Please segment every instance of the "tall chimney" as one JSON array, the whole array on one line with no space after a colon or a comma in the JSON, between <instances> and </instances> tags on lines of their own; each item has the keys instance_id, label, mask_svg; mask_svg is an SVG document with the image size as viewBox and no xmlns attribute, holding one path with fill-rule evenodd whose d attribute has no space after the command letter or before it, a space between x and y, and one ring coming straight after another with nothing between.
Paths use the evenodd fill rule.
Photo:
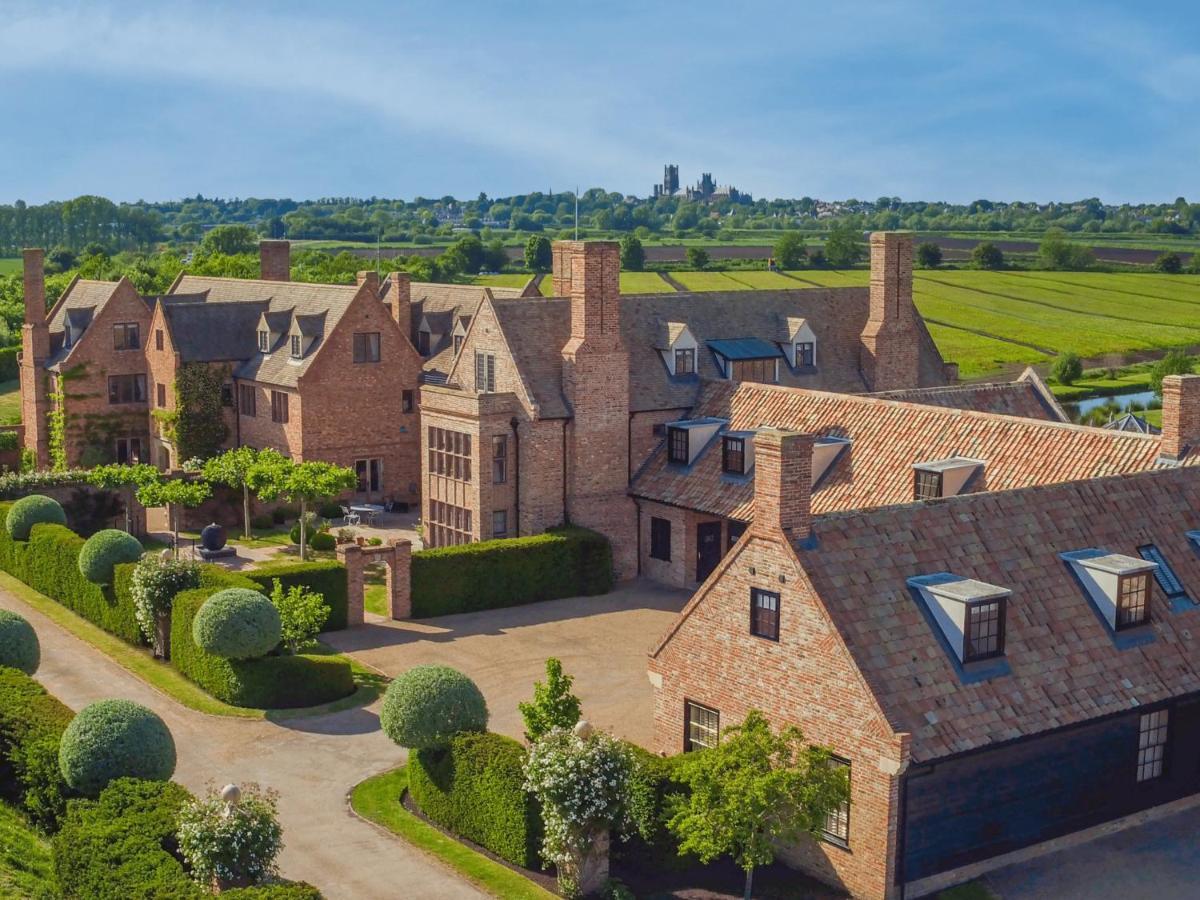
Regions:
<instances>
[{"instance_id":1,"label":"tall chimney","mask_svg":"<svg viewBox=\"0 0 1200 900\"><path fill-rule=\"evenodd\" d=\"M914 388L919 386L919 333L912 295L912 263L913 247L911 234L896 232L874 232L870 237L871 260L868 321L861 335L860 366L872 391L882 391Z\"/></svg>"},{"instance_id":2,"label":"tall chimney","mask_svg":"<svg viewBox=\"0 0 1200 900\"><path fill-rule=\"evenodd\" d=\"M769 428L760 430L754 436L754 485L755 507L751 528L759 535L773 536L780 531L792 542L803 540L809 536L811 528L812 455L814 439L811 434Z\"/></svg>"},{"instance_id":3,"label":"tall chimney","mask_svg":"<svg viewBox=\"0 0 1200 900\"><path fill-rule=\"evenodd\" d=\"M554 246L561 252L569 288L567 295L571 301L571 338L564 350L564 354L576 351L585 345L592 350L607 351L623 349L620 325L620 248L616 242L594 242L573 241L559 243Z\"/></svg>"},{"instance_id":4,"label":"tall chimney","mask_svg":"<svg viewBox=\"0 0 1200 900\"><path fill-rule=\"evenodd\" d=\"M1190 451L1200 447L1200 375L1170 375L1163 378L1162 387L1162 428L1160 452L1164 458L1179 461Z\"/></svg>"},{"instance_id":5,"label":"tall chimney","mask_svg":"<svg viewBox=\"0 0 1200 900\"><path fill-rule=\"evenodd\" d=\"M260 276L262 280L277 281L290 281L290 242L286 240L261 240L260 245Z\"/></svg>"},{"instance_id":6,"label":"tall chimney","mask_svg":"<svg viewBox=\"0 0 1200 900\"><path fill-rule=\"evenodd\" d=\"M389 274L389 291L392 314L403 333L411 338L412 325L411 320L411 276L408 272L394 271Z\"/></svg>"},{"instance_id":7,"label":"tall chimney","mask_svg":"<svg viewBox=\"0 0 1200 900\"><path fill-rule=\"evenodd\" d=\"M560 241L552 243L552 274L553 296L562 297L570 296L572 283L571 262L574 253L567 242Z\"/></svg>"},{"instance_id":8,"label":"tall chimney","mask_svg":"<svg viewBox=\"0 0 1200 900\"><path fill-rule=\"evenodd\" d=\"M23 249L24 316L24 323L29 324L46 324L46 317L44 278L44 250L40 248Z\"/></svg>"},{"instance_id":9,"label":"tall chimney","mask_svg":"<svg viewBox=\"0 0 1200 900\"><path fill-rule=\"evenodd\" d=\"M357 272L356 277L357 285L361 287L364 284L368 284L378 298L380 290L380 280L378 272L372 270L368 271L361 271Z\"/></svg>"}]
</instances>

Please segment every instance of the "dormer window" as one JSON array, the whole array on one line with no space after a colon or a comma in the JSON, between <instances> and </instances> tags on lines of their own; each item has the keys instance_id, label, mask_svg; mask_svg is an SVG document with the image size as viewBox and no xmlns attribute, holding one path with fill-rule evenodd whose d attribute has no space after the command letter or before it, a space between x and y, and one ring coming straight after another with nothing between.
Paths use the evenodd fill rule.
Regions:
<instances>
[{"instance_id":1,"label":"dormer window","mask_svg":"<svg viewBox=\"0 0 1200 900\"><path fill-rule=\"evenodd\" d=\"M1005 649L1007 603L1012 593L1008 589L977 580L943 572L909 579L908 585L918 594L943 641L958 663L964 666L1003 657Z\"/></svg>"},{"instance_id":2,"label":"dormer window","mask_svg":"<svg viewBox=\"0 0 1200 900\"><path fill-rule=\"evenodd\" d=\"M728 379L739 382L778 383L778 367L781 354L777 345L758 338L708 341L708 347L713 350L723 375Z\"/></svg>"},{"instance_id":3,"label":"dormer window","mask_svg":"<svg viewBox=\"0 0 1200 900\"><path fill-rule=\"evenodd\" d=\"M453 353L457 356L460 352L465 339L465 335L455 335L453 339Z\"/></svg>"},{"instance_id":4,"label":"dormer window","mask_svg":"<svg viewBox=\"0 0 1200 900\"><path fill-rule=\"evenodd\" d=\"M788 316L783 319L783 328L778 340L779 345L783 350L789 364L796 370L811 369L816 368L816 337L809 323L802 317Z\"/></svg>"},{"instance_id":5,"label":"dormer window","mask_svg":"<svg viewBox=\"0 0 1200 900\"><path fill-rule=\"evenodd\" d=\"M724 472L739 475L745 474L746 453L745 449L745 438L740 436L725 435L722 441L722 467Z\"/></svg>"},{"instance_id":6,"label":"dormer window","mask_svg":"<svg viewBox=\"0 0 1200 900\"><path fill-rule=\"evenodd\" d=\"M425 330L419 330L417 334L417 349L419 354L426 357L430 355L430 332Z\"/></svg>"},{"instance_id":7,"label":"dormer window","mask_svg":"<svg viewBox=\"0 0 1200 900\"><path fill-rule=\"evenodd\" d=\"M815 365L815 343L811 342L797 342L794 347L794 351L796 363L795 364L797 368L812 367Z\"/></svg>"},{"instance_id":8,"label":"dormer window","mask_svg":"<svg viewBox=\"0 0 1200 900\"><path fill-rule=\"evenodd\" d=\"M930 500L956 496L967 492L984 471L985 463L981 460L956 456L943 459L914 464L913 499L919 501Z\"/></svg>"},{"instance_id":9,"label":"dormer window","mask_svg":"<svg viewBox=\"0 0 1200 900\"><path fill-rule=\"evenodd\" d=\"M266 353L270 351L270 339L269 332L265 330L258 330L258 346L259 352Z\"/></svg>"},{"instance_id":10,"label":"dormer window","mask_svg":"<svg viewBox=\"0 0 1200 900\"><path fill-rule=\"evenodd\" d=\"M689 431L681 427L668 427L668 462L686 465L690 462L690 450Z\"/></svg>"},{"instance_id":11,"label":"dormer window","mask_svg":"<svg viewBox=\"0 0 1200 900\"><path fill-rule=\"evenodd\" d=\"M290 354L293 359L300 359L302 356L302 337L299 335L291 335L290 340Z\"/></svg>"},{"instance_id":12,"label":"dormer window","mask_svg":"<svg viewBox=\"0 0 1200 900\"><path fill-rule=\"evenodd\" d=\"M1150 622L1150 580L1159 567L1155 561L1106 552L1100 549L1089 548L1060 554L1061 558L1069 565L1097 614L1107 625L1114 636L1121 631L1132 631ZM1153 636L1147 632L1136 632L1130 640L1152 640ZM1123 637L1118 646L1128 646Z\"/></svg>"},{"instance_id":13,"label":"dormer window","mask_svg":"<svg viewBox=\"0 0 1200 900\"><path fill-rule=\"evenodd\" d=\"M1149 619L1149 594L1150 572L1119 576L1118 581L1116 611L1116 630L1144 625Z\"/></svg>"},{"instance_id":14,"label":"dormer window","mask_svg":"<svg viewBox=\"0 0 1200 900\"><path fill-rule=\"evenodd\" d=\"M696 373L695 356L695 348L688 348L686 349L676 349L674 354L675 360L675 375L688 375Z\"/></svg>"}]
</instances>

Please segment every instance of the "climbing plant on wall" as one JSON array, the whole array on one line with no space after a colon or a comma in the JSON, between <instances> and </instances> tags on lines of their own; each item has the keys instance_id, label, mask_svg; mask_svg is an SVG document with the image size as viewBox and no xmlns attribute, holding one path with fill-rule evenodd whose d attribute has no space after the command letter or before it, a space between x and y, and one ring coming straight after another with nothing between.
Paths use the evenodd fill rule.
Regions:
<instances>
[{"instance_id":1,"label":"climbing plant on wall","mask_svg":"<svg viewBox=\"0 0 1200 900\"><path fill-rule=\"evenodd\" d=\"M227 370L200 363L182 365L176 376L175 389L177 417L174 427L178 458L182 460L211 457L219 451L228 434L228 428L224 421L220 390L228 375Z\"/></svg>"}]
</instances>

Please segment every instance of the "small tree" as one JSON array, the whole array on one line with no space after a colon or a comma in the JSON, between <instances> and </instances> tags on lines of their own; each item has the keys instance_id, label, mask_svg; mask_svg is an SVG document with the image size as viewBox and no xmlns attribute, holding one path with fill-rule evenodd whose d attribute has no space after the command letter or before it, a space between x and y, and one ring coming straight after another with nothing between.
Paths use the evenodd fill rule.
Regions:
<instances>
[{"instance_id":1,"label":"small tree","mask_svg":"<svg viewBox=\"0 0 1200 900\"><path fill-rule=\"evenodd\" d=\"M321 461L294 463L276 452L271 455L264 451L247 475L251 487L261 497L267 500L280 498L300 504L300 559L307 559L307 514L309 506L329 499L353 488L358 481L353 470Z\"/></svg>"},{"instance_id":2,"label":"small tree","mask_svg":"<svg viewBox=\"0 0 1200 900\"><path fill-rule=\"evenodd\" d=\"M1161 397L1163 378L1168 375L1181 375L1192 374L1194 370L1194 360L1181 349L1172 349L1152 367L1149 382L1151 389Z\"/></svg>"},{"instance_id":3,"label":"small tree","mask_svg":"<svg viewBox=\"0 0 1200 900\"><path fill-rule=\"evenodd\" d=\"M930 242L922 242L917 248L916 254L918 264L923 268L937 268L941 264L943 257L942 250L936 243Z\"/></svg>"},{"instance_id":4,"label":"small tree","mask_svg":"<svg viewBox=\"0 0 1200 900\"><path fill-rule=\"evenodd\" d=\"M642 271L645 263L645 252L641 242L635 235L627 234L621 238L620 246L621 268L626 271Z\"/></svg>"},{"instance_id":5,"label":"small tree","mask_svg":"<svg viewBox=\"0 0 1200 900\"><path fill-rule=\"evenodd\" d=\"M977 268L989 270L997 270L1003 268L1005 262L1003 253L994 243L985 241L977 245L972 251L971 257L973 263Z\"/></svg>"},{"instance_id":6,"label":"small tree","mask_svg":"<svg viewBox=\"0 0 1200 900\"><path fill-rule=\"evenodd\" d=\"M145 484L157 482L160 478L160 471L152 465L138 463L133 465L111 464L96 467L90 470L87 475L88 483L106 490L118 490L125 505L126 531L133 533L131 506L135 490Z\"/></svg>"},{"instance_id":7,"label":"small tree","mask_svg":"<svg viewBox=\"0 0 1200 900\"><path fill-rule=\"evenodd\" d=\"M174 550L178 556L179 514L180 508L196 508L211 497L211 487L203 481L194 481L180 478L168 480L158 480L141 484L137 491L137 498L145 507L167 506L172 529Z\"/></svg>"},{"instance_id":8,"label":"small tree","mask_svg":"<svg viewBox=\"0 0 1200 900\"><path fill-rule=\"evenodd\" d=\"M807 249L802 235L795 231L786 231L776 239L773 249L773 254L778 267L785 270L799 269L803 266L807 258Z\"/></svg>"},{"instance_id":9,"label":"small tree","mask_svg":"<svg viewBox=\"0 0 1200 900\"><path fill-rule=\"evenodd\" d=\"M1165 252L1156 259L1154 266L1159 271L1168 274L1180 274L1183 270L1183 263L1182 258L1179 254L1171 252Z\"/></svg>"},{"instance_id":10,"label":"small tree","mask_svg":"<svg viewBox=\"0 0 1200 900\"><path fill-rule=\"evenodd\" d=\"M244 537L248 540L252 538L251 519L251 493L248 477L256 462L259 453L254 448L244 446L226 451L205 461L201 470L205 480L241 490L242 494L243 529Z\"/></svg>"},{"instance_id":11,"label":"small tree","mask_svg":"<svg viewBox=\"0 0 1200 900\"><path fill-rule=\"evenodd\" d=\"M194 879L207 890L249 886L266 882L277 874L276 858L283 847L282 829L278 821L277 793L251 784L242 789L235 789L225 798L210 785L205 797L195 799L180 810L178 834L179 849L190 868Z\"/></svg>"},{"instance_id":12,"label":"small tree","mask_svg":"<svg viewBox=\"0 0 1200 900\"><path fill-rule=\"evenodd\" d=\"M1071 385L1082 376L1083 370L1080 358L1074 352L1068 351L1058 356L1052 367L1051 374L1057 382L1063 385Z\"/></svg>"},{"instance_id":13,"label":"small tree","mask_svg":"<svg viewBox=\"0 0 1200 900\"><path fill-rule=\"evenodd\" d=\"M524 721L526 736L529 741L535 741L554 728L570 729L579 721L581 705L579 699L571 693L574 677L564 674L561 662L553 657L547 659L545 664L546 682L535 682L533 701L519 703L518 707Z\"/></svg>"},{"instance_id":14,"label":"small tree","mask_svg":"<svg viewBox=\"0 0 1200 900\"><path fill-rule=\"evenodd\" d=\"M679 853L694 853L705 863L727 853L746 874L744 898L751 898L754 868L772 863L778 843L796 840L802 834L818 835L829 814L849 799L849 781L844 767L833 765L828 750L810 745L799 729L791 725L775 735L761 712L752 709L742 724L726 729L718 746L689 755L678 767L676 779L690 787L690 793L672 798L668 829L679 838Z\"/></svg>"},{"instance_id":15,"label":"small tree","mask_svg":"<svg viewBox=\"0 0 1200 900\"><path fill-rule=\"evenodd\" d=\"M534 234L527 240L524 252L525 266L534 272L546 272L550 270L552 263L552 251L549 239L542 235Z\"/></svg>"},{"instance_id":16,"label":"small tree","mask_svg":"<svg viewBox=\"0 0 1200 900\"><path fill-rule=\"evenodd\" d=\"M824 249L824 255L829 264L835 268L849 268L856 264L864 257L865 253L861 231L849 221L834 227L830 232L825 242Z\"/></svg>"},{"instance_id":17,"label":"small tree","mask_svg":"<svg viewBox=\"0 0 1200 900\"><path fill-rule=\"evenodd\" d=\"M282 628L281 635L283 643L293 655L313 641L327 620L331 609L325 602L322 594L308 590L302 585L293 585L285 589L277 577L273 582L273 588L270 597L272 604L278 609Z\"/></svg>"},{"instance_id":18,"label":"small tree","mask_svg":"<svg viewBox=\"0 0 1200 900\"><path fill-rule=\"evenodd\" d=\"M708 252L702 247L687 247L686 256L688 264L692 269L699 270L703 270L708 266L710 259Z\"/></svg>"}]
</instances>

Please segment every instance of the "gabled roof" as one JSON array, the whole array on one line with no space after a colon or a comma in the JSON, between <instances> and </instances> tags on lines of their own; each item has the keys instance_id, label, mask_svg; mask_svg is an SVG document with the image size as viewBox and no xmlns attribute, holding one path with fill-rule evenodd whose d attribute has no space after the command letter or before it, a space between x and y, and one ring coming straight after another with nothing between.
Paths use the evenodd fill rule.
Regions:
<instances>
[{"instance_id":1,"label":"gabled roof","mask_svg":"<svg viewBox=\"0 0 1200 900\"><path fill-rule=\"evenodd\" d=\"M162 304L162 312L169 326L174 345L182 363L243 360L257 352L256 327L265 307L263 302L233 302L215 303L193 302L171 302Z\"/></svg>"},{"instance_id":2,"label":"gabled roof","mask_svg":"<svg viewBox=\"0 0 1200 900\"><path fill-rule=\"evenodd\" d=\"M1160 440L1149 436L1011 416L903 402L862 395L837 394L748 383L706 381L692 415L728 419L731 430L750 430L765 426L852 439L851 451L826 474L813 496L814 513L867 508L911 501L913 494L913 463L961 455L986 461L986 470L974 489L994 491L1146 470L1156 466ZM668 464L665 447L660 445L635 477L630 491L634 496L744 521L753 519L753 479L722 479L720 448L703 453L684 471Z\"/></svg>"},{"instance_id":3,"label":"gabled roof","mask_svg":"<svg viewBox=\"0 0 1200 900\"><path fill-rule=\"evenodd\" d=\"M1161 429L1150 424L1146 419L1131 412L1127 412L1105 424L1103 428L1110 430L1148 434L1154 435L1161 434Z\"/></svg>"},{"instance_id":4,"label":"gabled roof","mask_svg":"<svg viewBox=\"0 0 1200 900\"><path fill-rule=\"evenodd\" d=\"M1135 557L1139 546L1154 543L1194 598L1200 596L1200 559L1185 533L1200 524L1200 468L1178 468L996 493L966 495L938 502L822 516L814 520L813 539L795 553L894 729L912 734L912 758L918 763L1200 691L1200 608L1174 613L1157 584L1151 585L1151 641L1120 650L1059 554L1092 547ZM1009 589L1004 656L1011 674L968 682L959 675L908 587L906 579L945 571Z\"/></svg>"},{"instance_id":5,"label":"gabled roof","mask_svg":"<svg viewBox=\"0 0 1200 900\"><path fill-rule=\"evenodd\" d=\"M756 290L733 292L679 292L621 296L621 320L624 342L630 356L630 407L632 411L686 409L696 403L697 376L672 376L661 358L663 323L683 323L699 343L757 337L765 341L776 340L782 320L789 316L805 319L817 339L819 366L796 371L784 360L779 364L780 384L843 392L862 392L868 388L860 372L860 336L868 317L869 299L867 288L817 288L780 291ZM570 331L570 301L565 298L496 299L496 314L513 349L515 361L547 418L570 415L561 395L561 351ZM923 324L918 318L921 386L945 385L942 359ZM700 377L723 378L712 352L701 351L695 360ZM513 333L518 327L531 330L529 335L518 337Z\"/></svg>"},{"instance_id":6,"label":"gabled roof","mask_svg":"<svg viewBox=\"0 0 1200 900\"><path fill-rule=\"evenodd\" d=\"M1029 367L1017 380L1010 382L962 384L874 393L868 395L885 399L994 413L1063 422L1071 420L1033 369Z\"/></svg>"}]
</instances>

